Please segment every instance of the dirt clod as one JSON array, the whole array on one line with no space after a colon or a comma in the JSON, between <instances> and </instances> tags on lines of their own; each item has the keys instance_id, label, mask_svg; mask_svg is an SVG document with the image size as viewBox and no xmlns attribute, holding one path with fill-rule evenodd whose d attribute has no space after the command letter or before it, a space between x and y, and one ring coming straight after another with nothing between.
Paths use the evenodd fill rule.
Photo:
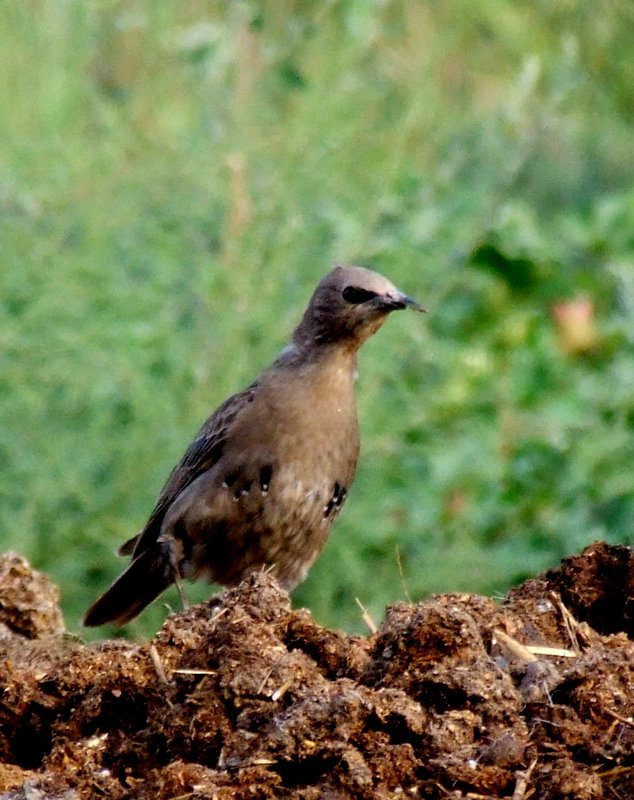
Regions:
<instances>
[{"instance_id":1,"label":"dirt clod","mask_svg":"<svg viewBox=\"0 0 634 800\"><path fill-rule=\"evenodd\" d=\"M378 798L415 797L461 800L474 797L591 800L634 797L634 653L632 611L634 556L628 548L597 544L510 592L502 605L473 595L441 595L414 605L391 605L377 633L366 638L329 631L316 624L306 610L293 611L287 596L268 575L257 576L203 604L171 616L150 643L135 644L119 641L85 645L64 636L56 589L15 553L0 558L0 800L83 800L87 798L227 798Z\"/></svg>"},{"instance_id":2,"label":"dirt clod","mask_svg":"<svg viewBox=\"0 0 634 800\"><path fill-rule=\"evenodd\" d=\"M26 559L15 553L9 552L0 557L0 640L16 634L31 639L40 638L44 636L61 634L64 630L63 618L59 605L59 591L43 574L31 569Z\"/></svg>"}]
</instances>

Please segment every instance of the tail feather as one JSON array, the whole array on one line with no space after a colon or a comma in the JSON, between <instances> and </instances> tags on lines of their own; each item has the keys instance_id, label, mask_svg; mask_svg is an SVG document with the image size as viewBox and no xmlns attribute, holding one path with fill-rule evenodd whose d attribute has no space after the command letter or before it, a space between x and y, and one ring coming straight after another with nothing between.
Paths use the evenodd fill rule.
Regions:
<instances>
[{"instance_id":1,"label":"tail feather","mask_svg":"<svg viewBox=\"0 0 634 800\"><path fill-rule=\"evenodd\" d=\"M174 570L170 560L158 546L139 554L127 568L87 611L83 621L85 626L94 627L110 622L120 625L124 625L136 616L151 602L174 582Z\"/></svg>"}]
</instances>

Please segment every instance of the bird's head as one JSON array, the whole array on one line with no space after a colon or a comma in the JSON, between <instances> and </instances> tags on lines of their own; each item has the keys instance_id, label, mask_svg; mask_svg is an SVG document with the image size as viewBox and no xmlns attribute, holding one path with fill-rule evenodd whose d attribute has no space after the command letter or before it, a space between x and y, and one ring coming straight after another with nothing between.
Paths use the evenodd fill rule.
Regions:
<instances>
[{"instance_id":1,"label":"bird's head","mask_svg":"<svg viewBox=\"0 0 634 800\"><path fill-rule=\"evenodd\" d=\"M321 281L310 300L302 321L295 331L293 339L296 345L307 347L331 343L339 343L355 350L377 331L391 312L409 307L419 311L425 311L420 305L399 290L383 276L368 269L356 266L336 266Z\"/></svg>"}]
</instances>

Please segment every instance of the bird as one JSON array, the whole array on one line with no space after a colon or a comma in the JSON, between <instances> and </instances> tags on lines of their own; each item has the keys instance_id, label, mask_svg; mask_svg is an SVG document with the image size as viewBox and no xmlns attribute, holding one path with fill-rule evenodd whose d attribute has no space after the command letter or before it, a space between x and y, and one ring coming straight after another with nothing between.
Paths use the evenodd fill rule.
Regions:
<instances>
[{"instance_id":1,"label":"bird","mask_svg":"<svg viewBox=\"0 0 634 800\"><path fill-rule=\"evenodd\" d=\"M169 476L143 529L120 547L119 554L132 557L128 567L85 613L84 625L91 627L109 623L124 626L173 583L203 577L222 586L233 586L253 572L268 569L289 592L302 581L317 558L344 503L355 474L360 446L355 393L358 351L394 311L407 308L424 311L419 304L378 273L363 267L335 265L318 284L290 342L251 385L228 398L212 413Z\"/></svg>"}]
</instances>

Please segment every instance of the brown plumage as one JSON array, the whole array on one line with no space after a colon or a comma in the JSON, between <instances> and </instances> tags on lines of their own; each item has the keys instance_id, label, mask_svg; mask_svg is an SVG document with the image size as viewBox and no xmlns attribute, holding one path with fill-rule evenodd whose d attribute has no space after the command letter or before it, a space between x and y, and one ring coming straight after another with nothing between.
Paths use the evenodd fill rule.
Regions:
<instances>
[{"instance_id":1,"label":"brown plumage","mask_svg":"<svg viewBox=\"0 0 634 800\"><path fill-rule=\"evenodd\" d=\"M229 398L212 414L169 477L143 530L123 545L119 553L133 556L129 567L89 609L83 623L91 627L108 622L125 624L179 577L193 578L203 576L223 585L234 585L252 571L268 567L289 591L302 581L323 547L332 524L344 502L354 476L359 450L359 437L354 390L357 350L377 330L392 310L418 306L382 276L360 267L335 267L318 285L290 344L251 386Z\"/></svg>"}]
</instances>

